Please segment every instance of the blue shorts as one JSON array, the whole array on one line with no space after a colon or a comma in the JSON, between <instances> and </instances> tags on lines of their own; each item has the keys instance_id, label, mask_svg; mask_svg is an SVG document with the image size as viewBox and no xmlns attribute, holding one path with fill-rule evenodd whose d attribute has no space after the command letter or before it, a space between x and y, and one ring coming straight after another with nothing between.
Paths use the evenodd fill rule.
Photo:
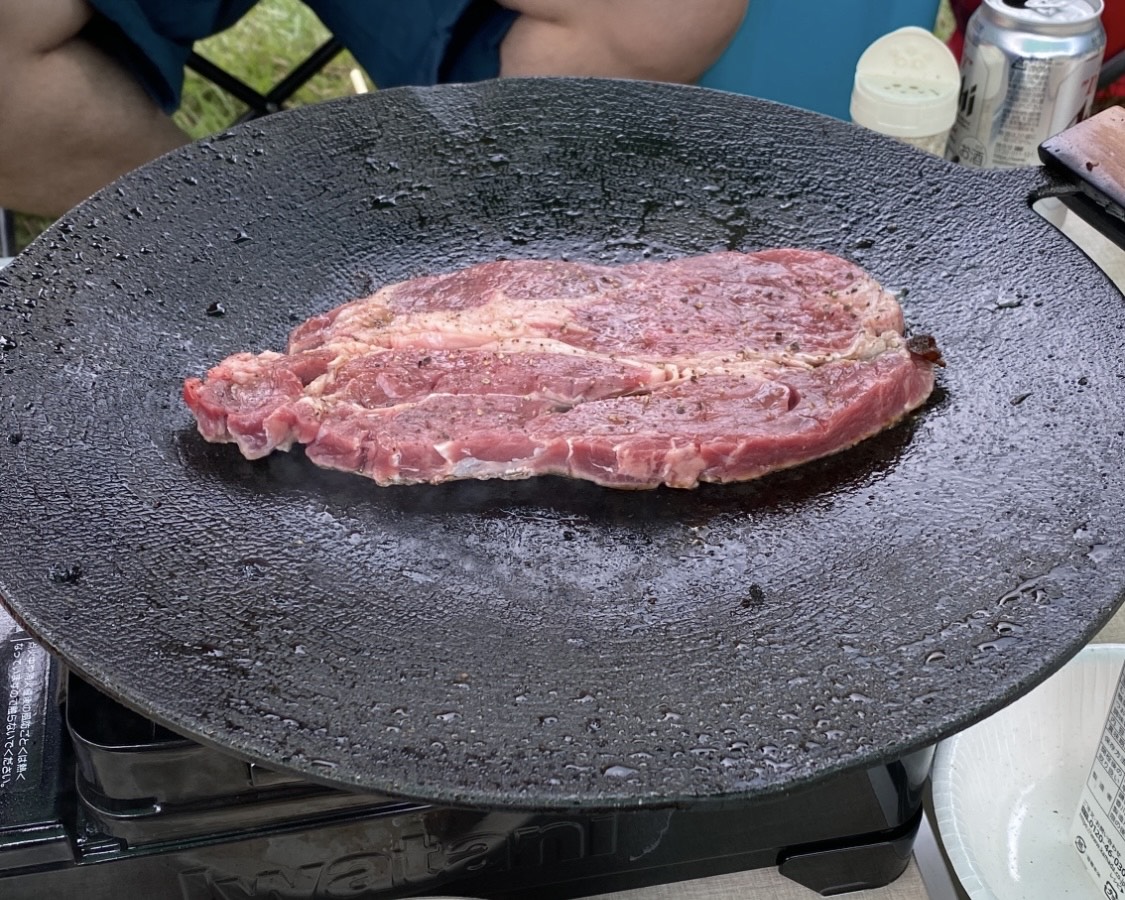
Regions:
<instances>
[{"instance_id":1,"label":"blue shorts","mask_svg":"<svg viewBox=\"0 0 1125 900\"><path fill-rule=\"evenodd\" d=\"M517 14L490 0L303 0L322 22L351 52L379 88L481 80L499 75L499 46ZM167 113L179 107L185 64L195 42L231 26L256 4L253 0L87 0L97 13L84 35L123 63Z\"/></svg>"}]
</instances>

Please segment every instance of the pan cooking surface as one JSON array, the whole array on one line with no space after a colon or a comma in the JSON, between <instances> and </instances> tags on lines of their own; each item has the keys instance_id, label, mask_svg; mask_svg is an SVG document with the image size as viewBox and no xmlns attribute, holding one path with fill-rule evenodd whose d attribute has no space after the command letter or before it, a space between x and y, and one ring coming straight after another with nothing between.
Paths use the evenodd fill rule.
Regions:
<instances>
[{"instance_id":1,"label":"pan cooking surface","mask_svg":"<svg viewBox=\"0 0 1125 900\"><path fill-rule=\"evenodd\" d=\"M1002 706L1053 672L1106 621L1122 598L1122 299L1099 271L1026 207L1036 173L966 171L838 122L743 97L678 87L591 81L512 81L424 90L398 90L278 115L172 154L107 188L54 227L0 277L0 468L4 472L0 594L38 637L83 675L136 709L195 739L319 780L441 802L543 808L717 803L769 795L922 747ZM230 447L204 444L179 396L182 381L237 350L280 349L292 324L387 282L505 256L621 261L774 245L826 249L856 261L901 295L910 330L936 335L948 365L929 404L906 423L838 456L744 485L630 494L552 478L381 489L359 478L315 469L299 452L247 463Z\"/></svg>"}]
</instances>

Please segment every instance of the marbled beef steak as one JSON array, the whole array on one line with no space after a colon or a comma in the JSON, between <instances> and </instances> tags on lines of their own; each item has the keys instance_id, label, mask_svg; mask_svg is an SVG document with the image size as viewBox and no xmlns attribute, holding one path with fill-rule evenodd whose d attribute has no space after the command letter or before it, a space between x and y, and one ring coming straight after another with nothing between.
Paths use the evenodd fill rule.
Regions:
<instances>
[{"instance_id":1,"label":"marbled beef steak","mask_svg":"<svg viewBox=\"0 0 1125 900\"><path fill-rule=\"evenodd\" d=\"M185 397L207 441L232 441L252 460L300 442L317 465L359 473L385 485L557 474L618 488L693 487L702 482L743 481L834 453L891 426L926 400L934 384L934 362L911 351L896 298L856 265L828 253L782 249L751 253L723 252L674 260L611 266L559 261L500 261L397 283L308 320L292 332L286 352L237 353L184 386Z\"/></svg>"}]
</instances>

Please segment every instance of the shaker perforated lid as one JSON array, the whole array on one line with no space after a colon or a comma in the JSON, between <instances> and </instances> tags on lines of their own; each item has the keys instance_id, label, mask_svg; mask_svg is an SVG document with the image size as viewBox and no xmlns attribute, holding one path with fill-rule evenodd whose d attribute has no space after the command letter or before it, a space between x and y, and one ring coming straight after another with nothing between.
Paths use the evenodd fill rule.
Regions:
<instances>
[{"instance_id":1,"label":"shaker perforated lid","mask_svg":"<svg viewBox=\"0 0 1125 900\"><path fill-rule=\"evenodd\" d=\"M951 50L930 32L922 28L909 26L884 35L868 47L857 64L851 103L852 121L877 132L900 138L915 138L938 134L948 130L955 120L960 86L959 67Z\"/></svg>"}]
</instances>

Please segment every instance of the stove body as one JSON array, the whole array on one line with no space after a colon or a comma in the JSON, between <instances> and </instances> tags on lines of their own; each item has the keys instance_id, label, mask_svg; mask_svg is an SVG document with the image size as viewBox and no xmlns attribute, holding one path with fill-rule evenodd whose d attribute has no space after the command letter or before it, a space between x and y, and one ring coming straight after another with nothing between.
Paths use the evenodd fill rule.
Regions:
<instances>
[{"instance_id":1,"label":"stove body","mask_svg":"<svg viewBox=\"0 0 1125 900\"><path fill-rule=\"evenodd\" d=\"M920 821L931 750L779 798L715 809L674 809L562 814L452 809L329 788L275 772L186 740L122 706L67 671L0 610L0 895L9 900L50 896L156 896L189 900L328 900L332 898L394 898L439 893L506 900L556 900L770 866L819 893L832 894L885 885L899 876L908 863Z\"/></svg>"}]
</instances>

